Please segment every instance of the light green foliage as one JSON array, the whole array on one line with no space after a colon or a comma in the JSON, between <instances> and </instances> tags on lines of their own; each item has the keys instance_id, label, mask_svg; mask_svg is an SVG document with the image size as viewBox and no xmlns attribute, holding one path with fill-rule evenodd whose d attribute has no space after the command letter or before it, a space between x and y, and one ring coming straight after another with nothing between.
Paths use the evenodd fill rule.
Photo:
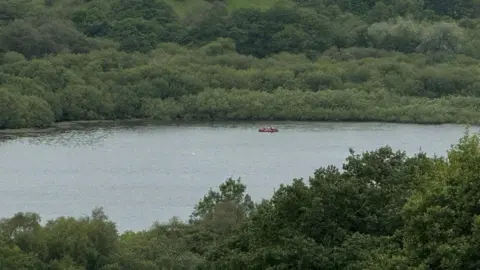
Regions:
<instances>
[{"instance_id":1,"label":"light green foliage","mask_svg":"<svg viewBox=\"0 0 480 270\"><path fill-rule=\"evenodd\" d=\"M328 120L381 121L431 123L480 123L480 84L478 19L479 2L471 0L445 1L435 6L429 1L406 0L396 1L353 1L349 0L319 1L295 0L246 2L242 0L215 1L109 0L85 0L51 1L29 0L19 2L8 0L0 3L0 103L5 104L0 110L0 128L45 127L60 121L144 118L167 120ZM32 106L38 113L25 111Z\"/></svg>"},{"instance_id":2,"label":"light green foliage","mask_svg":"<svg viewBox=\"0 0 480 270\"><path fill-rule=\"evenodd\" d=\"M478 229L479 225L478 206L480 199L479 173L480 151L480 138L476 136L466 136L449 151L447 160L441 160L436 163L432 172L425 177L425 187L420 189L409 201L404 210L404 216L406 221L405 236L406 249L410 258L415 261L436 269L473 269L478 268L478 255L476 251L479 247Z\"/></svg>"},{"instance_id":3,"label":"light green foliage","mask_svg":"<svg viewBox=\"0 0 480 270\"><path fill-rule=\"evenodd\" d=\"M149 60L140 54L131 55L111 50L96 51L85 55L62 54L39 60L26 61L7 55L9 63L0 67L0 79L4 82L1 96L23 95L34 96L27 101L46 111L43 117L33 114L37 119L28 120L28 112L15 112L14 108L22 108L18 100L9 105L11 109L2 108L5 114L21 115L19 120L9 120L9 128L20 127L47 126L53 123L50 114L54 114L56 121L143 118L170 120L180 119L221 120L277 119L282 120L362 120L433 123L454 122L478 123L480 116L477 109L480 104L479 76L480 70L470 65L477 60L466 62L460 57L453 59L449 65L442 63L425 66L429 59L420 56L404 57L400 55L380 58L363 58L362 54L371 55L371 51L348 50L330 51L325 57L314 62L302 57L284 53L268 59L257 59L232 52L235 47L227 40L220 40L196 50L185 50L174 45L157 49L149 53ZM347 61L339 60L346 57L359 59Z\"/></svg>"}]
</instances>

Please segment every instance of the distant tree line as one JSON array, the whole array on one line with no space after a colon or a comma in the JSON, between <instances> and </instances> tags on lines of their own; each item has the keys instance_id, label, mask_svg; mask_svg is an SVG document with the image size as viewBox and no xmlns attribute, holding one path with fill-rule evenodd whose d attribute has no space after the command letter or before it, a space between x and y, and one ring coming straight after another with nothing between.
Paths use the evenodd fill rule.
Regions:
<instances>
[{"instance_id":1,"label":"distant tree line","mask_svg":"<svg viewBox=\"0 0 480 270\"><path fill-rule=\"evenodd\" d=\"M145 118L202 120L231 119L393 121L397 122L440 123L448 122L479 123L480 70L478 64L480 53L477 49L480 44L478 12L480 4L472 0L445 1L441 2L413 0L388 1L321 0L280 1L268 9L252 8L231 9L224 1L205 2L191 14L179 16L171 4L160 0L111 0L21 1L5 0L0 3L0 128L46 127L60 121Z\"/></svg>"}]
</instances>

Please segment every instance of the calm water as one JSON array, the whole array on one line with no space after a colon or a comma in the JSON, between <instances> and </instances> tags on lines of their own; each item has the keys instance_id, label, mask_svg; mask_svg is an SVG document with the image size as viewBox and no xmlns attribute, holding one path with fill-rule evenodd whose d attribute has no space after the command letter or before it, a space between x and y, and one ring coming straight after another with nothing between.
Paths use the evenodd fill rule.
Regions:
<instances>
[{"instance_id":1,"label":"calm water","mask_svg":"<svg viewBox=\"0 0 480 270\"><path fill-rule=\"evenodd\" d=\"M372 123L289 123L275 124L281 131L275 134L260 133L256 130L263 124L175 125L105 126L32 137L26 137L0 141L0 216L5 217L20 211L32 211L41 214L44 220L64 215L80 216L89 215L94 206L103 206L111 219L116 221L120 230L132 229L136 230L148 228L155 220L166 221L174 215L186 219L196 204L210 187L216 187L229 176L241 177L247 185L248 193L255 199L270 197L274 189L281 183L290 183L294 177L308 177L317 168L331 164L340 166L348 154L348 148L352 147L358 152L375 149L386 144L414 155L420 149L431 154L444 155L446 150L460 138L465 130L463 126L450 125L432 126ZM477 133L479 128L475 127L470 130Z\"/></svg>"}]
</instances>

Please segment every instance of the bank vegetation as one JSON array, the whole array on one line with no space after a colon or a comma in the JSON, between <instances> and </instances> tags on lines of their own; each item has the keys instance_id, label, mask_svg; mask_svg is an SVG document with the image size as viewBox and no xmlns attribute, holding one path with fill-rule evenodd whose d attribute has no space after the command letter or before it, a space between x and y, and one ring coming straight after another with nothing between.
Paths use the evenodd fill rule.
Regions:
<instances>
[{"instance_id":1,"label":"bank vegetation","mask_svg":"<svg viewBox=\"0 0 480 270\"><path fill-rule=\"evenodd\" d=\"M22 1L7 0L0 2L0 128L44 128L56 122L86 120L147 119L172 120L275 120L378 121L427 123L480 123L480 68L478 3L472 0L450 1L439 4L431 0L369 1L340 0L330 1L271 1L263 0L248 4L244 1L136 0L65 0L28 0Z\"/></svg>"}]
</instances>

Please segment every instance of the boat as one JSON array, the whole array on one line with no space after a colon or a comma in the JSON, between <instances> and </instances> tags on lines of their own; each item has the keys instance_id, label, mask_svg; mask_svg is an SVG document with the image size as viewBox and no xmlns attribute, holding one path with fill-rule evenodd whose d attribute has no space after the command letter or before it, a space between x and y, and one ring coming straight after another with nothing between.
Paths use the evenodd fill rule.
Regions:
<instances>
[{"instance_id":1,"label":"boat","mask_svg":"<svg viewBox=\"0 0 480 270\"><path fill-rule=\"evenodd\" d=\"M280 131L276 128L268 127L265 127L261 128L257 131L261 132L265 132L272 133Z\"/></svg>"}]
</instances>

